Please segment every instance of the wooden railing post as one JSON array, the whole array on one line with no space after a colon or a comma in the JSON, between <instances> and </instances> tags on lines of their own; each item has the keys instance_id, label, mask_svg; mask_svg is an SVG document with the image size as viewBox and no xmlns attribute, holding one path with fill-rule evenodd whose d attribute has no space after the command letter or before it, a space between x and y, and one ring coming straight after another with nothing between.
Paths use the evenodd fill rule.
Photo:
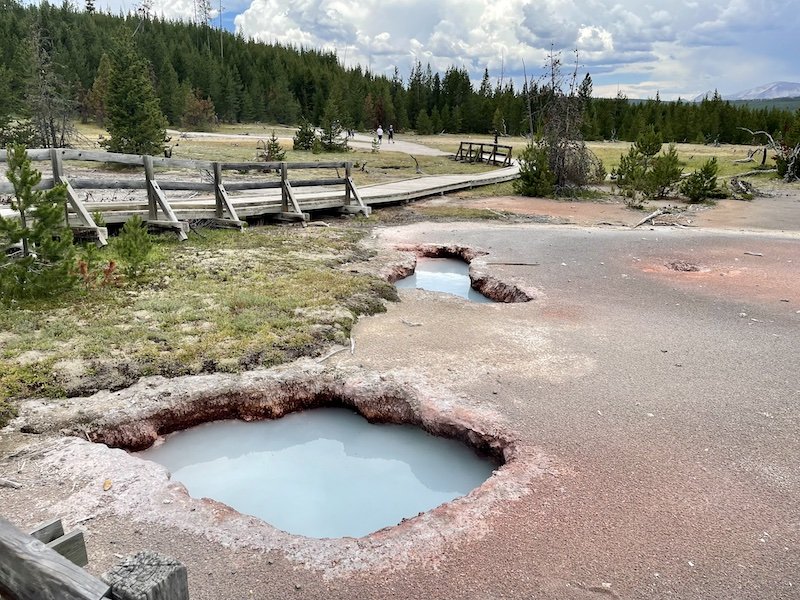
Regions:
<instances>
[{"instance_id":1,"label":"wooden railing post","mask_svg":"<svg viewBox=\"0 0 800 600\"><path fill-rule=\"evenodd\" d=\"M289 202L287 186L288 180L288 171L286 162L280 162L281 188L281 197L282 203L281 208L281 212L285 213L289 211Z\"/></svg>"},{"instance_id":2,"label":"wooden railing post","mask_svg":"<svg viewBox=\"0 0 800 600\"><path fill-rule=\"evenodd\" d=\"M144 166L148 201L148 220L156 220L158 215L157 210L157 202L156 195L152 187L152 183L155 178L154 174L153 159L150 155L143 155L143 162Z\"/></svg>"},{"instance_id":3,"label":"wooden railing post","mask_svg":"<svg viewBox=\"0 0 800 600\"><path fill-rule=\"evenodd\" d=\"M349 206L351 202L351 192L350 187L346 180L345 185L345 205ZM351 180L352 176L352 163L348 161L345 165L345 177L347 181Z\"/></svg>"},{"instance_id":4,"label":"wooden railing post","mask_svg":"<svg viewBox=\"0 0 800 600\"><path fill-rule=\"evenodd\" d=\"M60 153L57 148L51 148L50 150L52 171L54 186L59 184L63 176L63 165ZM64 222L65 226L69 227L69 216L68 203L64 202Z\"/></svg>"},{"instance_id":5,"label":"wooden railing post","mask_svg":"<svg viewBox=\"0 0 800 600\"><path fill-rule=\"evenodd\" d=\"M0 517L0 592L3 596L7 593L15 600L40 600L44 598L55 598L67 600L100 600L105 597L109 591L109 585L97 579L41 541L22 532L7 521Z\"/></svg>"},{"instance_id":6,"label":"wooden railing post","mask_svg":"<svg viewBox=\"0 0 800 600\"><path fill-rule=\"evenodd\" d=\"M111 586L112 596L115 600L189 600L188 579L186 567L173 558L161 555L151 551L143 551L125 559L109 571L102 575L102 580Z\"/></svg>"},{"instance_id":7,"label":"wooden railing post","mask_svg":"<svg viewBox=\"0 0 800 600\"><path fill-rule=\"evenodd\" d=\"M222 173L220 162L214 162L213 165L214 185L215 195L215 216L220 219L224 217L223 206L223 201L221 197Z\"/></svg>"}]
</instances>

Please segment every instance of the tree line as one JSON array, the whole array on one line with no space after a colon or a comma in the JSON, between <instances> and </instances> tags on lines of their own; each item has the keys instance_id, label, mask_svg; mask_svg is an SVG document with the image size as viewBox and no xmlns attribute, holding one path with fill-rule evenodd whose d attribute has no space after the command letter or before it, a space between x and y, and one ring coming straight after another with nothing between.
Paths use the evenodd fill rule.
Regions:
<instances>
[{"instance_id":1,"label":"tree line","mask_svg":"<svg viewBox=\"0 0 800 600\"><path fill-rule=\"evenodd\" d=\"M390 77L357 67L344 68L334 52L258 42L204 25L164 20L144 14L116 15L94 11L93 6L81 11L69 2L26 6L14 0L0 0L0 129L27 117L45 145L60 145L64 131L58 124L69 115L106 124L114 58L122 39L132 40L130 57L155 92L155 107L168 125L202 129L216 122L269 122L294 124L304 120L320 126L335 111L339 122L348 129L374 129L378 124L421 133L529 134L541 135L551 95L546 78L518 86L511 79L493 81L486 69L480 84L474 86L466 69L454 65L441 74L417 62L406 77L396 69ZM579 90L586 100L581 132L585 140L634 140L650 126L664 141L689 142L748 143L753 137L743 129L767 131L777 139L800 129L800 112L732 105L716 95L699 103L653 99L632 102L621 94L612 99L592 98L592 80L586 73Z\"/></svg>"}]
</instances>

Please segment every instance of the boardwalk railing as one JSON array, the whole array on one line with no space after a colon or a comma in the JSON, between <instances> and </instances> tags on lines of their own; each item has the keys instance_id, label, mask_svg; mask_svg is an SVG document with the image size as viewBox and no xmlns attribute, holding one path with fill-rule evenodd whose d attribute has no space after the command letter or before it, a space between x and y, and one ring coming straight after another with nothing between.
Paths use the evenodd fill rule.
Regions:
<instances>
[{"instance_id":1,"label":"boardwalk railing","mask_svg":"<svg viewBox=\"0 0 800 600\"><path fill-rule=\"evenodd\" d=\"M494 143L488 143L466 142L462 141L454 158L458 161L475 162L482 162L502 166L511 166L512 162L512 147L507 145L502 145Z\"/></svg>"},{"instance_id":2,"label":"boardwalk railing","mask_svg":"<svg viewBox=\"0 0 800 600\"><path fill-rule=\"evenodd\" d=\"M244 225L228 195L232 191L279 189L281 196L280 218L300 220L304 225L310 216L303 212L295 194L295 188L315 186L343 186L342 211L369 214L370 208L365 205L351 175L352 162L314 162L298 163L276 162L224 162L168 158L145 155L131 155L98 151L67 149L32 149L27 151L31 161L50 161L52 168L52 177L42 179L38 189L49 189L60 183L66 185L68 198L67 221L75 228L94 235L101 245L106 243L107 230L97 225L86 205L79 197L76 190L121 189L144 189L147 194L147 212L145 220L150 226L174 229L181 239L187 239L188 223L179 219L164 192L177 190L214 193L214 217L203 219L207 223L224 227L240 227ZM95 162L143 168L143 178L97 177L67 177L64 170L65 161ZM207 181L184 181L156 176L156 167L163 168L197 170L205 173ZM274 172L278 174L278 180L236 181L223 182L224 171L247 172L251 171ZM336 169L336 177L313 179L290 179L289 172L308 169ZM8 193L14 190L8 182L0 182L0 193ZM0 163L7 162L7 151L0 149ZM131 214L122 214L120 220L124 220ZM340 174L339 169L344 169L344 178Z\"/></svg>"},{"instance_id":3,"label":"boardwalk railing","mask_svg":"<svg viewBox=\"0 0 800 600\"><path fill-rule=\"evenodd\" d=\"M128 600L144 598L151 600L188 600L188 580L186 567L174 559L147 551L128 557L97 579L82 568L88 561L82 532L78 531L64 536L61 520L57 519L45 524L29 534L23 532L0 516L0 598L11 600L40 600L47 599L70 600Z\"/></svg>"}]
</instances>

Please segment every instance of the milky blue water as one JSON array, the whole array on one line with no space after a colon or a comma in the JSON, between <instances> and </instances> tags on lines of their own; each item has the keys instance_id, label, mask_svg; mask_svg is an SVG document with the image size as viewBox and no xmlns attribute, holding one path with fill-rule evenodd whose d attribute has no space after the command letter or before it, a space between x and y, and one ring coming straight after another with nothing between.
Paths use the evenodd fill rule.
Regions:
<instances>
[{"instance_id":1,"label":"milky blue water","mask_svg":"<svg viewBox=\"0 0 800 600\"><path fill-rule=\"evenodd\" d=\"M469 265L461 260L445 258L423 258L418 259L415 272L410 276L395 282L396 288L415 288L448 293L465 298L472 302L487 303L493 302L473 289L469 277Z\"/></svg>"},{"instance_id":2,"label":"milky blue water","mask_svg":"<svg viewBox=\"0 0 800 600\"><path fill-rule=\"evenodd\" d=\"M489 478L495 466L460 442L433 436L416 427L405 425L370 424L358 414L343 408L322 408L290 414L278 420L257 422L227 421L212 422L166 436L165 442L139 453L140 457L160 463L169 469L173 479L184 484L193 498L208 497L224 503L243 513L258 517L287 532L316 538L362 536L399 522L466 494Z\"/></svg>"}]
</instances>

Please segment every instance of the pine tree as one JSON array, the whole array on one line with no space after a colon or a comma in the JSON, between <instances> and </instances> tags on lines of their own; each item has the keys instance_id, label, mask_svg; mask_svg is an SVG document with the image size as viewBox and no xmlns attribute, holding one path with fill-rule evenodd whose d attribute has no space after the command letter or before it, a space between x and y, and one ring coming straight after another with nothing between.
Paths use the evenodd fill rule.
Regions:
<instances>
[{"instance_id":1,"label":"pine tree","mask_svg":"<svg viewBox=\"0 0 800 600\"><path fill-rule=\"evenodd\" d=\"M24 147L18 144L9 151L7 177L15 189L10 206L20 214L18 219L0 218L0 248L18 246L17 256L0 253L0 301L9 302L25 299L57 295L74 287L78 281L74 272L75 258L71 230L64 223L66 192L63 185L44 191L34 189L41 180L41 173L33 169Z\"/></svg>"},{"instance_id":2,"label":"pine tree","mask_svg":"<svg viewBox=\"0 0 800 600\"><path fill-rule=\"evenodd\" d=\"M88 100L91 111L98 124L104 126L107 113L107 107L106 103L111 82L112 68L111 61L107 53L103 53L101 57L96 76L88 96Z\"/></svg>"},{"instance_id":3,"label":"pine tree","mask_svg":"<svg viewBox=\"0 0 800 600\"><path fill-rule=\"evenodd\" d=\"M285 160L285 152L282 147L279 140L276 135L274 129L270 137L265 145L265 158L266 162L277 162Z\"/></svg>"},{"instance_id":4,"label":"pine tree","mask_svg":"<svg viewBox=\"0 0 800 600\"><path fill-rule=\"evenodd\" d=\"M106 103L108 112L107 116L110 138L105 145L109 151L136 154L158 154L162 153L165 134L166 120L162 113L150 76L149 63L136 54L131 39L124 35L119 38L111 58L112 72Z\"/></svg>"},{"instance_id":5,"label":"pine tree","mask_svg":"<svg viewBox=\"0 0 800 600\"><path fill-rule=\"evenodd\" d=\"M421 109L418 114L416 120L416 132L420 135L428 135L433 133L432 124L431 120L425 110Z\"/></svg>"},{"instance_id":6,"label":"pine tree","mask_svg":"<svg viewBox=\"0 0 800 600\"><path fill-rule=\"evenodd\" d=\"M312 150L316 136L315 129L307 120L303 119L293 139L293 149L298 150Z\"/></svg>"},{"instance_id":7,"label":"pine tree","mask_svg":"<svg viewBox=\"0 0 800 600\"><path fill-rule=\"evenodd\" d=\"M341 89L337 87L331 93L328 100L322 120L322 134L321 139L323 150L330 152L346 152L348 149L348 141L343 129L342 122L347 120L347 115L343 113Z\"/></svg>"}]
</instances>

